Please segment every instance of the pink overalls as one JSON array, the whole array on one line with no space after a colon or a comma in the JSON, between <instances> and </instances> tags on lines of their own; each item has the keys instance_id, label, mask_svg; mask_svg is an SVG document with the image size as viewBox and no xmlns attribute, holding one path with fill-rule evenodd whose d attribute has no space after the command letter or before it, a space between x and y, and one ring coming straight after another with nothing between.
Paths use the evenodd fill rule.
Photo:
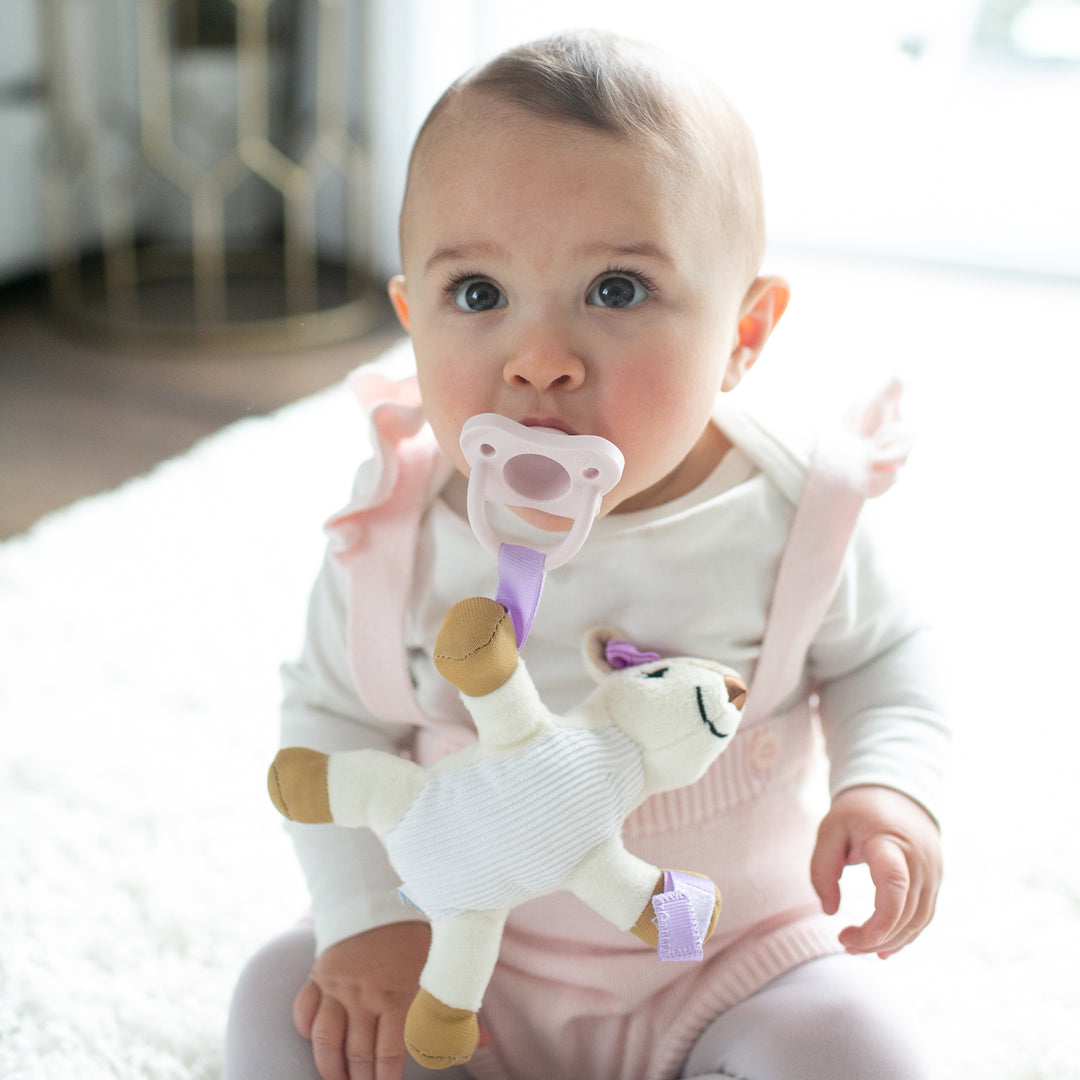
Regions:
<instances>
[{"instance_id":1,"label":"pink overalls","mask_svg":"<svg viewBox=\"0 0 1080 1080\"><path fill-rule=\"evenodd\" d=\"M861 417L861 431L820 443L804 483L777 576L770 610L740 732L703 779L689 788L654 796L629 816L622 833L628 849L652 864L705 873L718 883L724 899L719 924L700 964L662 963L632 935L621 933L566 892L527 902L512 913L481 1014L494 1042L477 1053L467 1067L477 1078L585 1077L618 1080L676 1077L697 1036L718 1014L800 963L840 949L808 879L817 818L805 805L804 788L821 758L809 697L802 682L805 655L835 592L845 552L864 498L886 488L907 449L888 446L880 435L895 411L897 389L892 387ZM413 696L400 633L373 640L364 627L402 626L421 514L448 472L415 402L415 383L394 384L378 378L361 383L385 457L379 488L363 506L352 506L331 522L350 581L350 654L358 693L374 715L417 724L416 759L425 764L470 740L470 731L427 718ZM730 440L754 455L745 436L753 421L736 412L720 421ZM768 844L753 845L752 837L768 837Z\"/></svg>"}]
</instances>

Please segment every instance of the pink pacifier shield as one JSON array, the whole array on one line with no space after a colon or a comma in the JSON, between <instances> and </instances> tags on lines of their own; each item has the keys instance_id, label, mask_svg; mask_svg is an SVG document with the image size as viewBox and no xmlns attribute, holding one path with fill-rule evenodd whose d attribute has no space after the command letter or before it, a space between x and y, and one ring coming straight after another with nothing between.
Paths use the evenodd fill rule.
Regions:
<instances>
[{"instance_id":1,"label":"pink pacifier shield","mask_svg":"<svg viewBox=\"0 0 1080 1080\"><path fill-rule=\"evenodd\" d=\"M468 510L471 527L484 548L497 556L500 544L487 519L485 503L494 502L509 506L533 508L573 520L572 527L560 545L547 555L545 569L555 569L575 554L587 536L604 495L613 488L621 476L625 460L616 446L600 436L570 435L550 429L524 426L497 414L487 413L471 417L463 426L459 444L471 468L468 491Z\"/></svg>"}]
</instances>

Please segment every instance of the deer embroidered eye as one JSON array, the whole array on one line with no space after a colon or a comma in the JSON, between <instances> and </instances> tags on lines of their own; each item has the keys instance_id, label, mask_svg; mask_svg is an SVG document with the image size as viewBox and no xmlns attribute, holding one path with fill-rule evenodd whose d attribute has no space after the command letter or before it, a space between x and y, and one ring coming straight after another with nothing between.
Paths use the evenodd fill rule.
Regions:
<instances>
[{"instance_id":1,"label":"deer embroidered eye","mask_svg":"<svg viewBox=\"0 0 1080 1080\"><path fill-rule=\"evenodd\" d=\"M669 668L665 666L652 671L644 672L644 677L649 679L662 678L668 672Z\"/></svg>"},{"instance_id":2,"label":"deer embroidered eye","mask_svg":"<svg viewBox=\"0 0 1080 1080\"><path fill-rule=\"evenodd\" d=\"M700 686L696 688L696 696L698 712L702 720L712 735L718 738L723 739L727 738L732 733L727 731L721 731L710 719L707 713L702 689Z\"/></svg>"}]
</instances>

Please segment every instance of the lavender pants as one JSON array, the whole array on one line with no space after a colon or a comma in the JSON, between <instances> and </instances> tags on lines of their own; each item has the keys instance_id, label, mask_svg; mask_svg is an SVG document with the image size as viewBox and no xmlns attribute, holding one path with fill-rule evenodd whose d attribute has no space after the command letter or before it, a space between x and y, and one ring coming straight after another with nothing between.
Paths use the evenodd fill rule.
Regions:
<instances>
[{"instance_id":1,"label":"lavender pants","mask_svg":"<svg viewBox=\"0 0 1080 1080\"><path fill-rule=\"evenodd\" d=\"M866 959L839 955L810 961L781 976L750 997L724 1012L705 1029L687 1058L681 1077L714 1080L927 1080L931 1075L927 1057L915 1035L915 1026L900 1005L890 998ZM249 963L237 985L227 1026L224 1080L319 1080L309 1043L296 1033L291 1016L293 998L305 981L314 959L314 938L310 927L304 923L268 943ZM468 1080L464 1066L432 1073L409 1059L404 1080Z\"/></svg>"}]
</instances>

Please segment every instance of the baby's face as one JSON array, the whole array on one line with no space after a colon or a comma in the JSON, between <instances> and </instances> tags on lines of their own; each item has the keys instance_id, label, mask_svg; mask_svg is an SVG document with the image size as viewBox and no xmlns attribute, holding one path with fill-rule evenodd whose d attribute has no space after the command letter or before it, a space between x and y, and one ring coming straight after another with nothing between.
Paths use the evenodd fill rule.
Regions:
<instances>
[{"instance_id":1,"label":"baby's face","mask_svg":"<svg viewBox=\"0 0 1080 1080\"><path fill-rule=\"evenodd\" d=\"M412 337L426 413L442 448L465 474L469 471L457 443L463 423L478 412L495 412L518 422L604 437L617 445L627 459L622 479L604 500L600 513L651 507L687 492L708 474L723 448L707 420L733 346L745 281L739 276L737 253L726 251L720 230L702 208L710 205L700 181L680 177L651 147L574 125L551 124L509 107L481 119L446 115L418 165L406 207L403 234L404 276L391 282L391 296ZM567 523L533 510L520 513L539 527L564 528Z\"/></svg>"}]
</instances>

